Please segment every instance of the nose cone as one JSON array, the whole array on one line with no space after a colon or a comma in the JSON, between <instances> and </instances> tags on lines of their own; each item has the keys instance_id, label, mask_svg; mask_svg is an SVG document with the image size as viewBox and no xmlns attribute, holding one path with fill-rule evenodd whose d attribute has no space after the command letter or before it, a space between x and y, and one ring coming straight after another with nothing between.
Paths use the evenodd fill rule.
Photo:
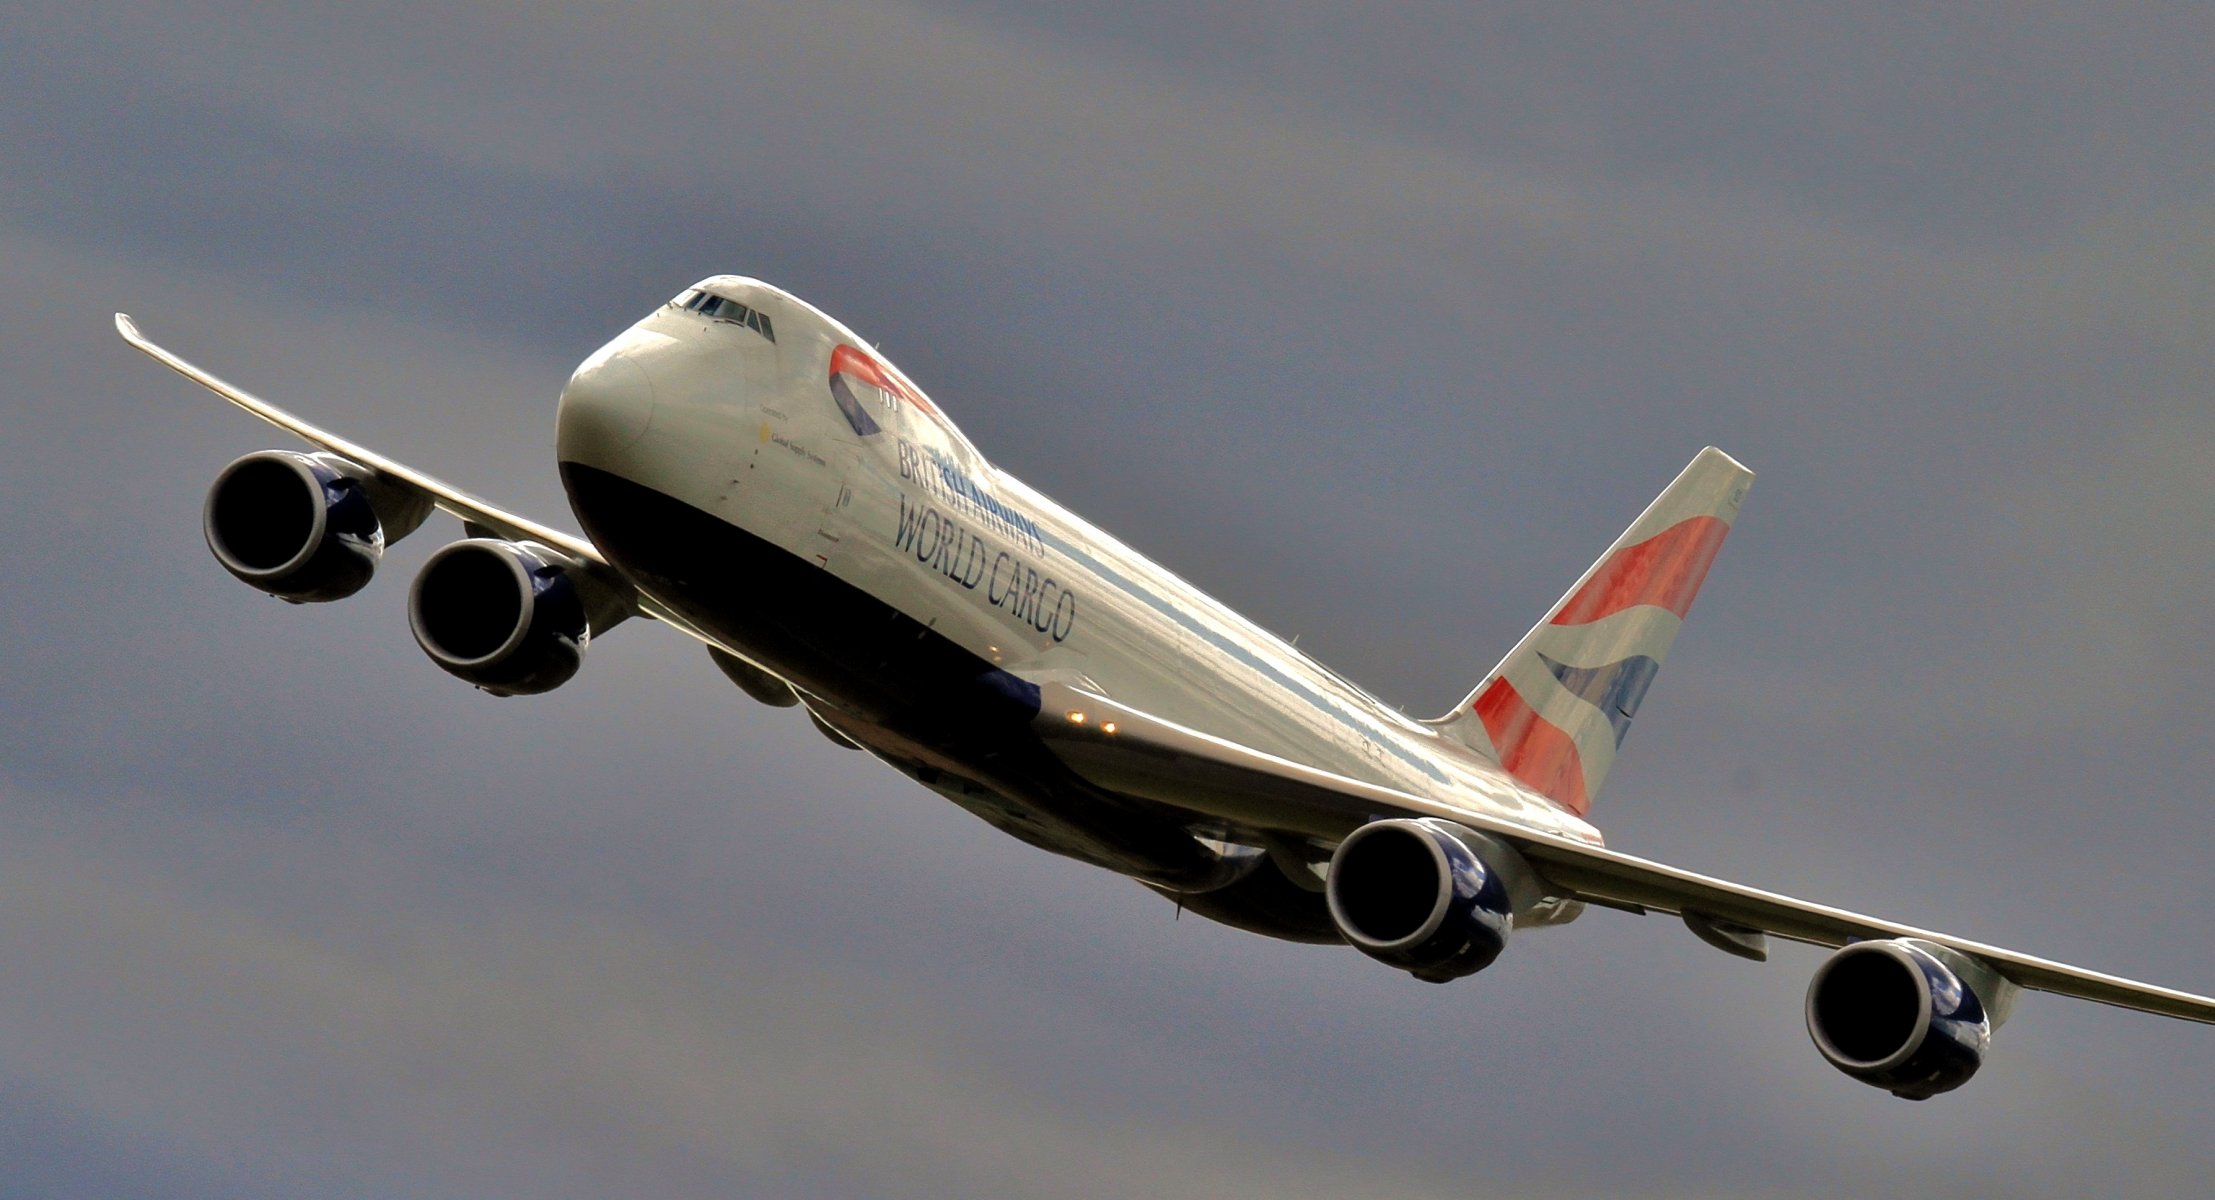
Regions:
<instances>
[{"instance_id":1,"label":"nose cone","mask_svg":"<svg viewBox=\"0 0 2215 1200\"><path fill-rule=\"evenodd\" d=\"M613 469L623 453L645 434L652 420L655 396L652 382L646 371L629 355L609 347L581 364L562 393L557 414L557 452L559 460Z\"/></svg>"}]
</instances>

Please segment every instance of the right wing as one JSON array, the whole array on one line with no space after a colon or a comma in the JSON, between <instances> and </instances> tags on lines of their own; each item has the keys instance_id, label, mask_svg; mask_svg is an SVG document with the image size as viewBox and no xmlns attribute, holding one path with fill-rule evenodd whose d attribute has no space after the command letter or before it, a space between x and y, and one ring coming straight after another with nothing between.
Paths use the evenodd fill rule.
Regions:
<instances>
[{"instance_id":1,"label":"right wing","mask_svg":"<svg viewBox=\"0 0 2215 1200\"><path fill-rule=\"evenodd\" d=\"M414 494L461 521L471 535L535 543L567 557L592 580L600 600L612 610L594 623L596 632L631 614L650 616L702 642L737 657L743 657L638 590L586 539L558 530L496 506L428 474L319 427L220 378L145 337L128 315L117 313L114 318L118 333L133 347L181 375L269 423L371 471L384 484Z\"/></svg>"},{"instance_id":2,"label":"right wing","mask_svg":"<svg viewBox=\"0 0 2215 1200\"><path fill-rule=\"evenodd\" d=\"M1439 801L1363 782L1277 757L1156 717L1058 681L1041 685L1041 713L1034 726L1052 751L1080 776L1102 787L1260 826L1295 831L1334 842L1379 817L1434 817L1470 827L1510 843L1562 895L1633 912L1658 911L1770 933L1786 939L1834 949L1857 940L1918 938L1979 959L2020 987L2215 1025L2215 999L2137 982L1721 880L1596 846L1553 836Z\"/></svg>"},{"instance_id":3,"label":"right wing","mask_svg":"<svg viewBox=\"0 0 2215 1200\"><path fill-rule=\"evenodd\" d=\"M428 498L437 508L459 518L466 526L506 540L537 542L606 571L611 578L620 579L589 541L503 510L429 475L305 421L216 376L146 338L127 314L117 313L114 320L119 333L129 344L167 367L269 423L373 471L380 478Z\"/></svg>"}]
</instances>

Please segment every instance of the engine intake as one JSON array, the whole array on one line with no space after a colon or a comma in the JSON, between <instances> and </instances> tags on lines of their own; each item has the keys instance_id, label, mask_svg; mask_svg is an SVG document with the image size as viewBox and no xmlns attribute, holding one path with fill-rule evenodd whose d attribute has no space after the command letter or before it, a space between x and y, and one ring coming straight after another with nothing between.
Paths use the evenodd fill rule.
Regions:
<instances>
[{"instance_id":1,"label":"engine intake","mask_svg":"<svg viewBox=\"0 0 2215 1200\"><path fill-rule=\"evenodd\" d=\"M1356 830L1335 851L1329 867L1326 895L1330 915L1345 939L1366 954L1431 982L1444 982L1474 973L1491 964L1504 948L1518 912L1533 908L1543 899L1534 877L1520 855L1500 841L1446 821L1424 819L1378 821Z\"/></svg>"},{"instance_id":2,"label":"engine intake","mask_svg":"<svg viewBox=\"0 0 2215 1200\"><path fill-rule=\"evenodd\" d=\"M1975 960L1950 949L1916 938L1855 943L1836 952L1814 973L1806 1000L1808 1031L1823 1057L1847 1075L1907 1099L1921 1100L1962 1086L1980 1069L1992 1036L2015 992L2015 986Z\"/></svg>"},{"instance_id":3,"label":"engine intake","mask_svg":"<svg viewBox=\"0 0 2215 1200\"><path fill-rule=\"evenodd\" d=\"M372 578L385 545L413 531L430 512L429 502L383 485L365 468L335 455L266 451L244 456L224 468L209 491L203 509L203 531L211 552L232 575L261 590L295 603L334 601L356 593Z\"/></svg>"},{"instance_id":4,"label":"engine intake","mask_svg":"<svg viewBox=\"0 0 2215 1200\"><path fill-rule=\"evenodd\" d=\"M416 577L409 596L409 622L417 642L437 665L455 676L495 695L539 694L560 686L576 674L591 633L584 598L568 564L535 545L473 538L451 544L432 554Z\"/></svg>"}]
</instances>

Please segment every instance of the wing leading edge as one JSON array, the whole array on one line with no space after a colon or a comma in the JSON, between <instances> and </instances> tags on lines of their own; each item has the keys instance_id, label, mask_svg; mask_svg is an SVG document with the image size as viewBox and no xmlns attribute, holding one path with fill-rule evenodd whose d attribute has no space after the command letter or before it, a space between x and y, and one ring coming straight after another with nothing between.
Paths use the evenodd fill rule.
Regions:
<instances>
[{"instance_id":1,"label":"wing leading edge","mask_svg":"<svg viewBox=\"0 0 2215 1200\"><path fill-rule=\"evenodd\" d=\"M1980 960L2020 987L2214 1025L2215 999L2154 986L1717 879L1597 846L1546 834L1441 801L1357 781L1267 754L1143 713L1081 689L1058 683L1044 686L1037 729L1050 748L1075 772L1096 785L1233 820L1337 841L1372 819L1387 817L1428 817L1450 820L1511 844L1563 896L1636 912L1657 911L1769 933L1790 940L1831 948L1862 940L1912 938L1932 942Z\"/></svg>"}]
</instances>

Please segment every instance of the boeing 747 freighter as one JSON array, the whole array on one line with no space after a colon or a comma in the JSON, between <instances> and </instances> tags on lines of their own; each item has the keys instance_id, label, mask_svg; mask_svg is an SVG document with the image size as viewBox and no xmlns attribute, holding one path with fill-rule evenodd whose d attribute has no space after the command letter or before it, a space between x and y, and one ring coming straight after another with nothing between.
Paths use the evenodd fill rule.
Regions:
<instances>
[{"instance_id":1,"label":"boeing 747 freighter","mask_svg":"<svg viewBox=\"0 0 2215 1200\"><path fill-rule=\"evenodd\" d=\"M1446 982L1492 966L1515 931L1570 922L1590 906L1673 915L1722 952L1762 960L1770 935L1834 949L1809 984L1805 1021L1820 1054L1848 1076L1916 1100L1966 1083L2023 988L2215 1024L2215 1001L1702 876L1606 848L1590 814L1624 738L1744 500L1754 475L1719 449L1703 449L1458 705L1431 720L1410 719L987 461L927 395L856 333L791 294L747 277L715 276L683 291L583 361L559 399L558 464L582 539L512 513L291 415L150 342L121 314L119 332L152 358L315 447L248 454L220 471L203 507L206 541L222 566L255 588L297 602L341 600L370 581L383 549L443 510L465 533L427 558L407 596L413 635L438 667L495 695L544 693L574 676L588 644L631 617L651 618L701 642L719 669L756 701L802 708L830 740L868 753L1015 838L1134 879L1190 912L1286 942L1344 945L1423 980Z\"/></svg>"}]
</instances>

